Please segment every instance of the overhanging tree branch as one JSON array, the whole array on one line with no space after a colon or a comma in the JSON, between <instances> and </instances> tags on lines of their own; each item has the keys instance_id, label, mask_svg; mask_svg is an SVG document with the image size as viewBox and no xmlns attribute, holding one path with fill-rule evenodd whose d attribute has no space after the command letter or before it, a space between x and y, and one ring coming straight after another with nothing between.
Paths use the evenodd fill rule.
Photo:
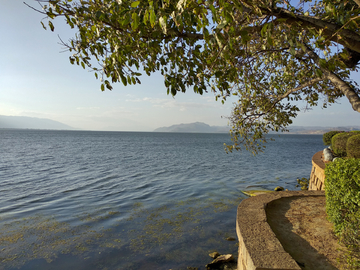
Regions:
<instances>
[{"instance_id":1,"label":"overhanging tree branch","mask_svg":"<svg viewBox=\"0 0 360 270\"><path fill-rule=\"evenodd\" d=\"M304 88L311 86L319 82L323 81L323 79L321 78L315 78L295 88L289 90L284 94L280 96L271 96L271 97L276 99L277 101L278 102L286 98L290 95L303 89Z\"/></svg>"},{"instance_id":2,"label":"overhanging tree branch","mask_svg":"<svg viewBox=\"0 0 360 270\"><path fill-rule=\"evenodd\" d=\"M360 99L359 95L355 92L353 88L349 86L349 84L343 80L337 75L333 72L330 71L330 70L320 63L320 57L312 50L308 47L307 48L307 53L316 63L324 74L324 78L328 79L346 96L350 103L354 111L360 112Z\"/></svg>"},{"instance_id":3,"label":"overhanging tree branch","mask_svg":"<svg viewBox=\"0 0 360 270\"><path fill-rule=\"evenodd\" d=\"M277 8L271 11L273 15L279 18L286 19L286 23L288 23L297 27L313 27L319 30L323 30L323 35L328 37L330 41L331 40L355 51L360 53L360 35L353 31L345 29L333 23L328 22L324 20L309 16L295 14L287 10L281 8Z\"/></svg>"},{"instance_id":4,"label":"overhanging tree branch","mask_svg":"<svg viewBox=\"0 0 360 270\"><path fill-rule=\"evenodd\" d=\"M357 6L360 0L348 1L344 4L334 3L329 0L307 1L309 13L290 2L268 0L202 1L192 0L180 1L174 0L154 1L114 0L100 1L78 0L53 0L49 6L44 5L44 10L48 16L50 29L53 30L52 19L58 16L64 16L69 27L78 29L76 36L69 41L68 50L76 52L70 57L70 63L93 69L96 78L102 78L101 90L112 89L111 83L122 82L123 85L140 83L139 75L160 72L164 77L164 83L168 93L186 92L189 87L200 94L210 89L224 103L231 93L238 96L238 102L234 109L231 119L235 149L241 148L237 142L245 143L245 148L256 151L258 141L266 142L265 134L271 131L284 131L300 109L290 101L304 100L308 106L317 106L320 94L325 96L323 105L331 104L344 95L348 98L354 110L360 112L359 90L357 84L349 79L350 71L355 71L360 59L360 31L357 26L360 10ZM97 60L101 68L91 66L92 60ZM335 43L340 45L335 53L331 46Z\"/></svg>"},{"instance_id":5,"label":"overhanging tree branch","mask_svg":"<svg viewBox=\"0 0 360 270\"><path fill-rule=\"evenodd\" d=\"M360 0L354 0L354 1L360 8Z\"/></svg>"}]
</instances>

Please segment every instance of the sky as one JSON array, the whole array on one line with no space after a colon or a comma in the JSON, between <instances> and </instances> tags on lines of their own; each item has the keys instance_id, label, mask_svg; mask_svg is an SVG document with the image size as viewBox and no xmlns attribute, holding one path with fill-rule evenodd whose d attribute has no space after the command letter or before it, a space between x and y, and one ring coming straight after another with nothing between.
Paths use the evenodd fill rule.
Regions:
<instances>
[{"instance_id":1,"label":"sky","mask_svg":"<svg viewBox=\"0 0 360 270\"><path fill-rule=\"evenodd\" d=\"M101 92L100 87L100 81L96 79L93 73L69 62L70 53L65 51L61 45L58 35L65 41L74 36L74 32L61 20L55 21L55 32L43 29L39 22L45 17L26 6L23 1L35 7L39 5L33 0L1 0L0 17L0 115L23 116L46 118L61 122L78 129L91 130L132 131L151 131L159 127L184 123L203 122L212 126L225 126L229 123L226 117L230 115L235 99L227 101L224 105L215 100L214 94L210 93L202 95L194 94L190 88L185 94L180 93L173 97L168 95L161 74L142 75L142 85L124 86L120 83L113 84L114 90ZM293 125L300 126L325 126L329 127L344 126L360 126L360 114L352 110L349 102L344 98L337 103L326 109L316 108L310 111L301 111L297 118L293 120ZM352 74L352 78L360 84L360 72ZM304 102L299 108L306 107Z\"/></svg>"}]
</instances>

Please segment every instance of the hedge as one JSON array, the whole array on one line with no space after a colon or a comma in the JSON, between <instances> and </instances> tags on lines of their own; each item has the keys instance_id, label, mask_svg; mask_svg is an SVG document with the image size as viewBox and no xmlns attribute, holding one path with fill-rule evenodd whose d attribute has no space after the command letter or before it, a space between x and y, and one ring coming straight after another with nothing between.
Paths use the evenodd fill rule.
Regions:
<instances>
[{"instance_id":1,"label":"hedge","mask_svg":"<svg viewBox=\"0 0 360 270\"><path fill-rule=\"evenodd\" d=\"M352 132L343 132L345 133L340 133L333 136L331 140L331 143L332 149L335 155L340 156L345 156L347 155L346 150L346 145L348 138L350 138L352 136L357 135L356 133Z\"/></svg>"},{"instance_id":2,"label":"hedge","mask_svg":"<svg viewBox=\"0 0 360 270\"><path fill-rule=\"evenodd\" d=\"M335 234L341 239L339 240L348 246L352 252L355 265L360 267L360 258L358 257L360 244L360 163L360 159L339 159L327 165L325 169L325 182L326 204L326 211L329 219L334 225Z\"/></svg>"},{"instance_id":3,"label":"hedge","mask_svg":"<svg viewBox=\"0 0 360 270\"><path fill-rule=\"evenodd\" d=\"M347 156L351 158L360 158L360 134L356 134L358 135L351 136L347 141L346 148Z\"/></svg>"},{"instance_id":4,"label":"hedge","mask_svg":"<svg viewBox=\"0 0 360 270\"><path fill-rule=\"evenodd\" d=\"M323 141L325 145L331 145L331 140L333 136L339 133L343 133L345 131L330 131L323 134Z\"/></svg>"}]
</instances>

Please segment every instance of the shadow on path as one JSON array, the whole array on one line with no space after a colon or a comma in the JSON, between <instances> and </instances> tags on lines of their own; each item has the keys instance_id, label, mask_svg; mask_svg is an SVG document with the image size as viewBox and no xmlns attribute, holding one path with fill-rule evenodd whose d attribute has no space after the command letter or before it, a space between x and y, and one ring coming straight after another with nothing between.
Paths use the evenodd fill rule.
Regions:
<instances>
[{"instance_id":1,"label":"shadow on path","mask_svg":"<svg viewBox=\"0 0 360 270\"><path fill-rule=\"evenodd\" d=\"M333 234L332 224L326 220L325 203L325 196L311 196L309 197L295 197L283 198L273 201L267 205L266 211L267 221L286 251L296 260L301 268L305 270L337 270L337 259L341 254L338 248L342 248Z\"/></svg>"}]
</instances>

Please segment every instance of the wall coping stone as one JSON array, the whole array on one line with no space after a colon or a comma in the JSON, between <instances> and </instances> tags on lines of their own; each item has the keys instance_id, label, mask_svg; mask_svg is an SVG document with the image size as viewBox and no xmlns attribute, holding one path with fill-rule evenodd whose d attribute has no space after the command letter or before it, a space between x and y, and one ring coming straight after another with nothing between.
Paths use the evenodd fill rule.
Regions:
<instances>
[{"instance_id":1,"label":"wall coping stone","mask_svg":"<svg viewBox=\"0 0 360 270\"><path fill-rule=\"evenodd\" d=\"M319 167L324 170L326 165L322 159L322 157L323 151L318 151L320 152L315 153L312 158L312 162L316 164Z\"/></svg>"}]
</instances>

